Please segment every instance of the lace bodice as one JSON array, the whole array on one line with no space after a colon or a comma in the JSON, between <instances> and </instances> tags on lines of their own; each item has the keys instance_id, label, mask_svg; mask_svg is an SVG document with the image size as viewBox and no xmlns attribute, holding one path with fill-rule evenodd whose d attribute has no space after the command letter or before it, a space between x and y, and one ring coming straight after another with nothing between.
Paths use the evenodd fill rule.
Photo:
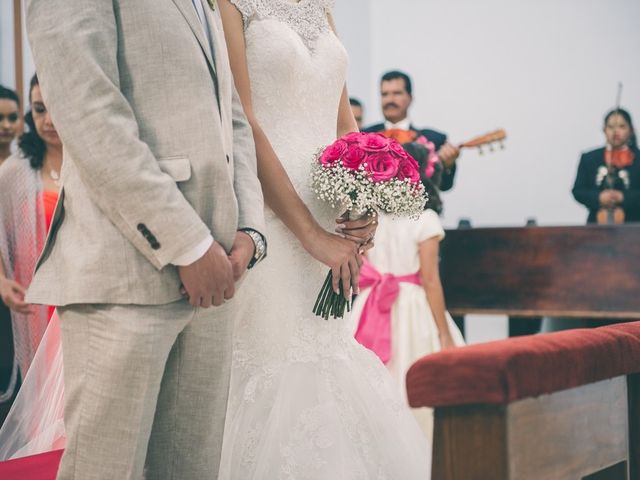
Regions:
<instances>
[{"instance_id":1,"label":"lace bodice","mask_svg":"<svg viewBox=\"0 0 640 480\"><path fill-rule=\"evenodd\" d=\"M327 12L334 0L302 0L298 3L292 3L286 0L232 0L245 17L245 34L246 54L251 86L253 111L256 117L301 197L318 215L325 215L327 221L332 222L327 207L319 204L309 187L311 159L317 149L334 141L336 136L337 116L341 94L345 81L348 58L344 48L331 29L328 21Z\"/></svg>"},{"instance_id":2,"label":"lace bodice","mask_svg":"<svg viewBox=\"0 0 640 480\"><path fill-rule=\"evenodd\" d=\"M326 32L329 28L327 21L327 14L333 8L334 0L301 0L297 2L289 0L230 0L242 14L245 32L255 20L275 19L286 24L299 35L309 49L313 50L315 41L321 33Z\"/></svg>"}]
</instances>

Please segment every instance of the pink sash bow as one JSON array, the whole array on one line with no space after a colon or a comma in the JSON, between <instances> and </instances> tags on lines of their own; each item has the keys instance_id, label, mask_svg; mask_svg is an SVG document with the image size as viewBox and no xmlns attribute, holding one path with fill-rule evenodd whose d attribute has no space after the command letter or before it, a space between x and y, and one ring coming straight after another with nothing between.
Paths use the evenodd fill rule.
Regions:
<instances>
[{"instance_id":1,"label":"pink sash bow","mask_svg":"<svg viewBox=\"0 0 640 480\"><path fill-rule=\"evenodd\" d=\"M356 340L361 344L376 353L383 362L387 363L391 356L391 310L399 293L399 284L403 282L421 286L421 279L419 271L413 274L398 276L389 273L381 275L366 258L360 270L359 285L361 289L371 287L371 291L363 309L355 336Z\"/></svg>"}]
</instances>

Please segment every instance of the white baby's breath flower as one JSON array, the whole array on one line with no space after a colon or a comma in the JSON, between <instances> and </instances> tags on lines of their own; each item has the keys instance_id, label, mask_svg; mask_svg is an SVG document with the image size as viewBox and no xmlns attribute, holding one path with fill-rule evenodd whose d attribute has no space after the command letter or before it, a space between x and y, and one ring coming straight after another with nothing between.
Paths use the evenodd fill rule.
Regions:
<instances>
[{"instance_id":1,"label":"white baby's breath flower","mask_svg":"<svg viewBox=\"0 0 640 480\"><path fill-rule=\"evenodd\" d=\"M422 213L426 200L426 194L424 188L421 184L414 184L407 180L392 179L388 181L375 183L370 180L363 165L356 171L347 169L339 162L329 165L323 165L318 162L316 157L312 170L311 185L318 199L328 203L334 208L338 206L355 214L359 215L369 212L383 212L396 216L407 216L416 218Z\"/></svg>"}]
</instances>

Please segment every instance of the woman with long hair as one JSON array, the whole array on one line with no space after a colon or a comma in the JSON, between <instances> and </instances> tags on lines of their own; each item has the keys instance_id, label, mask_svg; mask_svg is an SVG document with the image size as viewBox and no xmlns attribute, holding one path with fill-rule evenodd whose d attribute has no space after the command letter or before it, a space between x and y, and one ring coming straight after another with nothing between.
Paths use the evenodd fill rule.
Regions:
<instances>
[{"instance_id":1,"label":"woman with long hair","mask_svg":"<svg viewBox=\"0 0 640 480\"><path fill-rule=\"evenodd\" d=\"M59 193L58 179L62 161L62 145L42 98L37 76L31 79L29 99L32 107L24 118L29 130L19 138L19 150L3 163L0 173L0 296L11 311L14 346L14 363L10 382L6 391L0 394L0 402L11 398L20 377L24 379L53 312L51 307L28 304L25 300L26 291L31 281L36 262L42 250L46 236L52 220Z\"/></svg>"},{"instance_id":2,"label":"woman with long hair","mask_svg":"<svg viewBox=\"0 0 640 480\"><path fill-rule=\"evenodd\" d=\"M603 129L606 140L605 146L585 153L581 157L572 193L575 199L589 210L587 223L616 223L640 221L640 165L638 145L631 115L624 109L618 108L606 113Z\"/></svg>"}]
</instances>

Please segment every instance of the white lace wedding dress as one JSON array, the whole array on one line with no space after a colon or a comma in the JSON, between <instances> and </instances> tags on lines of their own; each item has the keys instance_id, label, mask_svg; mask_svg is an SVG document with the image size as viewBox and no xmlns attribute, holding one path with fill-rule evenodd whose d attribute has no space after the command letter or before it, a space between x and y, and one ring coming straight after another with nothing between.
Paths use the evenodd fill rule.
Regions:
<instances>
[{"instance_id":1,"label":"white lace wedding dress","mask_svg":"<svg viewBox=\"0 0 640 480\"><path fill-rule=\"evenodd\" d=\"M220 475L223 480L309 479L320 480L429 479L431 450L380 359L355 341L347 319L323 320L312 313L313 304L329 269L306 254L296 238L272 212L267 210L268 257L250 273L238 293L241 307L236 318L231 386ZM232 0L243 16L254 112L297 190L318 221L331 231L338 213L316 199L309 186L311 159L318 148L335 141L338 106L346 74L347 54L331 30L326 16L333 0Z\"/></svg>"}]
</instances>

